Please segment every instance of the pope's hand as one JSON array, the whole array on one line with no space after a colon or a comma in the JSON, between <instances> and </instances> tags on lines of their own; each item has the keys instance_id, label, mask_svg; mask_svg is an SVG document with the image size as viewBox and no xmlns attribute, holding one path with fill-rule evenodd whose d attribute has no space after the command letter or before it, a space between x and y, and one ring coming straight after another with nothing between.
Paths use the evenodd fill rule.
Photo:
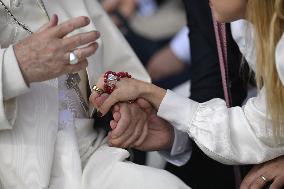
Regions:
<instances>
[{"instance_id":1,"label":"pope's hand","mask_svg":"<svg viewBox=\"0 0 284 189\"><path fill-rule=\"evenodd\" d=\"M174 138L174 132L172 127L169 123L162 119L158 117L156 112L152 105L143 99L138 99L135 103L131 104L133 113L126 114L122 117L119 111L120 109L115 106L114 111L114 120L112 120L111 125L113 130L109 136L109 142L112 146L125 148L130 147L140 150L145 151L166 150L171 148ZM121 125L125 125L125 120L132 120L128 126L128 133L120 132L123 131L123 126L121 129ZM115 133L120 133L120 136ZM111 136L116 135L118 136Z\"/></svg>"},{"instance_id":2,"label":"pope's hand","mask_svg":"<svg viewBox=\"0 0 284 189\"><path fill-rule=\"evenodd\" d=\"M36 32L18 43L14 45L14 51L20 68L27 83L37 82L51 79L59 76L63 74L79 71L87 66L87 60L86 58L94 54L98 46L99 45L95 42L99 37L99 33L95 31L77 34L72 36L66 36L70 33L77 29L87 26L90 22L89 18L83 16L71 19L58 25L58 19L56 15L53 15L49 23L45 25ZM78 63L74 65L71 65L69 56L72 51L78 56ZM85 47L78 48L83 45Z\"/></svg>"},{"instance_id":3,"label":"pope's hand","mask_svg":"<svg viewBox=\"0 0 284 189\"><path fill-rule=\"evenodd\" d=\"M111 128L113 129L109 134L109 144L112 146L124 148L133 147L141 145L144 141L147 135L148 129L147 123L148 117L148 113L142 110L137 103L120 103L116 105L115 105L113 109L113 115L114 119L110 123Z\"/></svg>"}]
</instances>

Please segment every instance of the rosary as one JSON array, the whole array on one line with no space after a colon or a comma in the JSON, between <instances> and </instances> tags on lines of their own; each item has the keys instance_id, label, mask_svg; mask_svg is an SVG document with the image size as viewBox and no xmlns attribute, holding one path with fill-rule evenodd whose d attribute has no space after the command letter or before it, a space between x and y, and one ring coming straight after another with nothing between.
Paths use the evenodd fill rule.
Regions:
<instances>
[{"instance_id":1,"label":"rosary","mask_svg":"<svg viewBox=\"0 0 284 189\"><path fill-rule=\"evenodd\" d=\"M82 93L79 87L79 82L80 84L81 79L78 73L69 73L68 75L67 73L66 85L67 89L73 89L76 93L77 97L79 98L80 104L84 111L88 118L89 116L89 107L87 103L83 97ZM33 33L25 24L21 22L17 19L3 2L4 1L0 0L0 4L4 7L4 9L8 15L12 18L14 22L30 34L34 34ZM39 2L40 7L46 15L50 21L50 17L49 16L42 0L39 1L37 0L38 4Z\"/></svg>"}]
</instances>

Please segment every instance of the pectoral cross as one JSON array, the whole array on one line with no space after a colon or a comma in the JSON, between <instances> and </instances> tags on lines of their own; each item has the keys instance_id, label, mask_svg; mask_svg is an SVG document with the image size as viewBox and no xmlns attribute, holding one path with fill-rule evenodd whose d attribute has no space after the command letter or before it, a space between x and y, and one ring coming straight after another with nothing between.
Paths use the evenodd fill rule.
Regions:
<instances>
[{"instance_id":1,"label":"pectoral cross","mask_svg":"<svg viewBox=\"0 0 284 189\"><path fill-rule=\"evenodd\" d=\"M84 98L83 97L82 93L79 87L79 82L80 84L81 79L78 73L70 73L69 72L68 77L66 81L66 85L67 89L72 89L76 92L78 99L79 97L80 104L88 118L90 117L89 112L89 107Z\"/></svg>"}]
</instances>

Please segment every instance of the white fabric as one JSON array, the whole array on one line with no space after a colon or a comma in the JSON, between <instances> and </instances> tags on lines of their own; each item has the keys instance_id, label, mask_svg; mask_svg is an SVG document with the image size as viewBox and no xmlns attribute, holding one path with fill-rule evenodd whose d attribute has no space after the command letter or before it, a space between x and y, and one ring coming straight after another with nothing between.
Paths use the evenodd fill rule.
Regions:
<instances>
[{"instance_id":1,"label":"white fabric","mask_svg":"<svg viewBox=\"0 0 284 189\"><path fill-rule=\"evenodd\" d=\"M28 91L28 87L25 82L20 69L17 63L17 60L14 54L12 45L8 47L8 48L3 51L5 51L3 57L3 87L4 99L9 99L14 98L14 97L27 92ZM19 78L18 82L13 82L13 78Z\"/></svg>"},{"instance_id":2,"label":"white fabric","mask_svg":"<svg viewBox=\"0 0 284 189\"><path fill-rule=\"evenodd\" d=\"M184 26L178 34L172 39L170 43L170 47L171 49L178 59L185 63L189 64L191 61L190 47L190 43L188 35L190 31L189 31L188 27Z\"/></svg>"},{"instance_id":3,"label":"white fabric","mask_svg":"<svg viewBox=\"0 0 284 189\"><path fill-rule=\"evenodd\" d=\"M58 94L65 90L59 86L58 79L38 83L34 83L27 87L19 70L11 45L24 38L29 34L15 24L0 5L0 42L1 46L0 57L0 96L0 177L1 183L0 188L7 189L55 189L128 188L188 188L185 184L172 175L163 171L128 163L124 160L130 155L126 150L107 147L104 131L93 128L94 120L74 115L70 109L61 109L63 101ZM77 1L73 0L44 0L49 15L58 14L60 23L73 17L85 15L92 19L92 23L84 28L80 29L80 32L99 29L103 36L98 40L99 48L95 55L89 58L88 77L91 86L95 83L103 72L107 70L122 71L128 71L136 78L149 81L149 77L129 46L96 1L90 0ZM4 2L19 19L35 31L42 25L48 21L39 5L33 0L20 1L4 0ZM75 97L70 97L69 106L73 101ZM14 73L9 74L11 68L15 68Z\"/></svg>"},{"instance_id":4,"label":"white fabric","mask_svg":"<svg viewBox=\"0 0 284 189\"><path fill-rule=\"evenodd\" d=\"M203 103L198 103L188 99L176 95L168 90L159 108L158 115L163 118L169 121L175 128L187 133L207 155L216 160L226 164L257 164L274 158L284 154L284 146L275 141L272 134L272 121L266 118L266 106L264 89L262 89L256 97L249 99L247 103L242 107L237 107L227 108L225 102L220 99L216 99ZM253 43L247 43L242 36L243 32L232 32L240 35L234 37L241 50L253 69L255 63L252 52L254 48ZM249 48L250 52L244 51Z\"/></svg>"},{"instance_id":5,"label":"white fabric","mask_svg":"<svg viewBox=\"0 0 284 189\"><path fill-rule=\"evenodd\" d=\"M284 34L283 34L280 40L277 45L275 54L276 66L279 77L282 83L283 86L284 84Z\"/></svg>"},{"instance_id":6,"label":"white fabric","mask_svg":"<svg viewBox=\"0 0 284 189\"><path fill-rule=\"evenodd\" d=\"M245 20L238 20L240 21L236 21L231 24L232 30L232 34L234 38L238 43L240 50L246 58L248 62L252 63L251 65L254 70L254 66L256 61L256 54L255 48L250 48L252 47L254 42L253 40L254 36L253 25L247 21ZM276 70L277 68L278 75L283 85L284 85L284 38L284 34L283 34L276 47L275 56Z\"/></svg>"},{"instance_id":7,"label":"white fabric","mask_svg":"<svg viewBox=\"0 0 284 189\"><path fill-rule=\"evenodd\" d=\"M174 129L175 135L174 142L172 147L170 151L161 151L159 152L162 157L168 162L173 164L177 166L181 166L185 164L190 159L192 152L192 142L189 138L186 132L184 132Z\"/></svg>"}]
</instances>

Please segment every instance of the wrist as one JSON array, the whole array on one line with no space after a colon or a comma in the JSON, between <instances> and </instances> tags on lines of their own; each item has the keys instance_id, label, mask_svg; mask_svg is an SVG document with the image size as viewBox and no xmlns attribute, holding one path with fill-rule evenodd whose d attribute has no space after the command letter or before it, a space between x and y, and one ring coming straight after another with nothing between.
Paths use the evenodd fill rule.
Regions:
<instances>
[{"instance_id":1,"label":"wrist","mask_svg":"<svg viewBox=\"0 0 284 189\"><path fill-rule=\"evenodd\" d=\"M171 150L173 146L175 137L175 133L173 127L169 126L168 131L169 129L168 134L169 132L168 141L166 145L166 150Z\"/></svg>"},{"instance_id":2,"label":"wrist","mask_svg":"<svg viewBox=\"0 0 284 189\"><path fill-rule=\"evenodd\" d=\"M25 65L24 61L26 61L22 59L25 59L21 57L23 57L22 54L24 54L20 52L22 48L21 45L22 44L17 44L13 46L13 48L15 55L16 58L19 66L19 68L22 74L24 80L27 85L28 85L28 87L31 82L26 73L25 74L25 70L26 70L24 65Z\"/></svg>"},{"instance_id":3,"label":"wrist","mask_svg":"<svg viewBox=\"0 0 284 189\"><path fill-rule=\"evenodd\" d=\"M166 90L157 86L153 84L149 84L147 83L146 87L140 88L141 92L141 97L143 98L152 104L155 109L158 110L161 103L163 99L166 94Z\"/></svg>"}]
</instances>

